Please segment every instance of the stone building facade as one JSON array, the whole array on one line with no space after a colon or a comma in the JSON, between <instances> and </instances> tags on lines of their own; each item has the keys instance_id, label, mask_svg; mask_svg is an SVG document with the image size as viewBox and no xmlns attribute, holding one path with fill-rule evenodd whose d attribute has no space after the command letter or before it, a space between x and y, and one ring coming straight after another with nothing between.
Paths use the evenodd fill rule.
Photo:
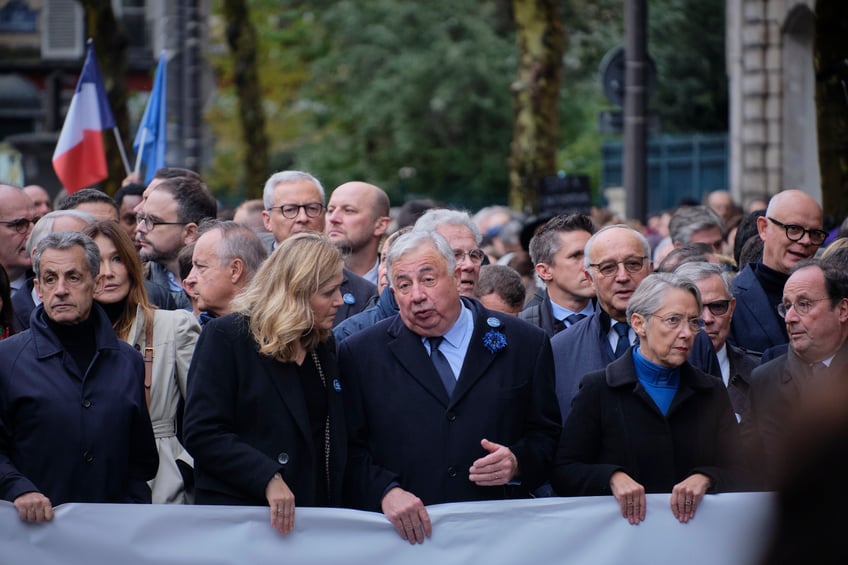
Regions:
<instances>
[{"instance_id":1,"label":"stone building facade","mask_svg":"<svg viewBox=\"0 0 848 565\"><path fill-rule=\"evenodd\" d=\"M736 200L744 204L761 194L771 195L786 188L801 188L821 202L821 196L816 127L815 84L815 71L813 63L814 9L815 0L726 0L727 59L730 102L730 188Z\"/></svg>"}]
</instances>

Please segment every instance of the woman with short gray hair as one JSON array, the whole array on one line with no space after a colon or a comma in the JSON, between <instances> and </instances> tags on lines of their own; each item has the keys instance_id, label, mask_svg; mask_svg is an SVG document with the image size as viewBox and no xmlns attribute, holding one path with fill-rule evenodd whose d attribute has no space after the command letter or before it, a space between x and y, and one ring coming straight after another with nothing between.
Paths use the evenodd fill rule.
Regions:
<instances>
[{"instance_id":1,"label":"woman with short gray hair","mask_svg":"<svg viewBox=\"0 0 848 565\"><path fill-rule=\"evenodd\" d=\"M636 525L646 517L646 493L671 492L670 505L675 518L684 523L692 519L704 494L732 490L739 481L738 432L728 396L721 381L690 365L687 359L696 335L702 327L700 294L693 281L672 273L659 273L646 276L628 302L627 316L639 342L605 369L586 374L563 427L552 484L559 495L568 496L614 495L624 518Z\"/></svg>"}]
</instances>

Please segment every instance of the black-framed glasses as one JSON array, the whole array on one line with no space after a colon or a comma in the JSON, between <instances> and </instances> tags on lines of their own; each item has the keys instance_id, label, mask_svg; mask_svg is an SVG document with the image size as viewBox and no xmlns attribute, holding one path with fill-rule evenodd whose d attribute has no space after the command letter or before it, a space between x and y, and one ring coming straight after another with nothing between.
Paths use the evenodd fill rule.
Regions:
<instances>
[{"instance_id":1,"label":"black-framed glasses","mask_svg":"<svg viewBox=\"0 0 848 565\"><path fill-rule=\"evenodd\" d=\"M655 314L651 316L661 320L668 328L673 330L678 329L685 320L687 323L690 330L695 333L704 328L705 324L704 320L700 318L692 318L686 319L683 315L673 314L665 317Z\"/></svg>"},{"instance_id":2,"label":"black-framed glasses","mask_svg":"<svg viewBox=\"0 0 848 565\"><path fill-rule=\"evenodd\" d=\"M785 231L786 237L791 241L796 242L802 240L805 233L809 235L810 242L815 245L821 245L827 237L828 233L819 229L807 229L802 226L793 224L785 224L771 217L767 217L767 219L777 226L782 227Z\"/></svg>"},{"instance_id":3,"label":"black-framed glasses","mask_svg":"<svg viewBox=\"0 0 848 565\"><path fill-rule=\"evenodd\" d=\"M21 234L26 233L30 225L35 223L39 218L17 218L17 219L6 221L0 221L0 224L6 225L8 227L15 230L17 233Z\"/></svg>"},{"instance_id":4,"label":"black-framed glasses","mask_svg":"<svg viewBox=\"0 0 848 565\"><path fill-rule=\"evenodd\" d=\"M589 267L595 268L601 276L606 277L612 276L617 273L619 264L623 265L626 271L630 273L636 273L641 271L644 266L644 262L647 258L647 256L643 256L639 257L635 256L626 258L620 261L607 261L595 264L589 264Z\"/></svg>"},{"instance_id":5,"label":"black-framed glasses","mask_svg":"<svg viewBox=\"0 0 848 565\"><path fill-rule=\"evenodd\" d=\"M457 263L461 263L464 259L467 256L472 263L476 264L480 264L483 262L485 254L482 250L478 249L473 249L468 251L464 251L455 249L453 251L455 259Z\"/></svg>"},{"instance_id":6,"label":"black-framed glasses","mask_svg":"<svg viewBox=\"0 0 848 565\"><path fill-rule=\"evenodd\" d=\"M777 305L777 311L781 318L785 318L789 310L794 307L796 313L800 316L805 316L810 313L815 303L826 300L830 300L827 298L822 298L820 299L801 299L794 303L790 302L784 302Z\"/></svg>"},{"instance_id":7,"label":"black-framed glasses","mask_svg":"<svg viewBox=\"0 0 848 565\"><path fill-rule=\"evenodd\" d=\"M157 220L150 216L146 216L139 214L136 217L136 221L138 225L144 225L145 229L149 232L153 230L156 226L163 225L186 225L186 222L169 222Z\"/></svg>"},{"instance_id":8,"label":"black-framed glasses","mask_svg":"<svg viewBox=\"0 0 848 565\"><path fill-rule=\"evenodd\" d=\"M703 304L703 307L708 309L712 315L718 317L723 316L728 313L731 300L719 300L709 303Z\"/></svg>"},{"instance_id":9,"label":"black-framed glasses","mask_svg":"<svg viewBox=\"0 0 848 565\"><path fill-rule=\"evenodd\" d=\"M319 203L308 203L303 205L291 204L284 204L268 208L269 212L275 209L279 209L284 218L293 219L297 217L302 207L308 218L314 218L320 216L325 208L323 204Z\"/></svg>"}]
</instances>

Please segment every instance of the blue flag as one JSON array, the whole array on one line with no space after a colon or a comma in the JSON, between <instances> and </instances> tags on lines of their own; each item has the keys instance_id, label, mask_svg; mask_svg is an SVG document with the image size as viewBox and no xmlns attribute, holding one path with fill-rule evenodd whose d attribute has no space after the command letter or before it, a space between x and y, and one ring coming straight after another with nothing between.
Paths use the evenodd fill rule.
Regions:
<instances>
[{"instance_id":1,"label":"blue flag","mask_svg":"<svg viewBox=\"0 0 848 565\"><path fill-rule=\"evenodd\" d=\"M165 158L167 147L167 63L166 52L163 51L160 56L152 90L145 111L143 115L132 147L137 153L136 171L140 161L145 164L145 173L144 178L145 184L149 183L157 169L165 166Z\"/></svg>"}]
</instances>

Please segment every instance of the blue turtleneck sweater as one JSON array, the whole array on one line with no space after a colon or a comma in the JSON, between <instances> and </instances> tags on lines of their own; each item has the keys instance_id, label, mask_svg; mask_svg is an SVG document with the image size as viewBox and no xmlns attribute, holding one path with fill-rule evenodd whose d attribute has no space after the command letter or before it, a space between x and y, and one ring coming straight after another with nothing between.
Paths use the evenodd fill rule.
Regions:
<instances>
[{"instance_id":1,"label":"blue turtleneck sweater","mask_svg":"<svg viewBox=\"0 0 848 565\"><path fill-rule=\"evenodd\" d=\"M680 377L679 367L671 368L662 367L648 360L641 352L638 346L633 349L633 357L636 373L639 381L660 410L662 414L666 415L678 388Z\"/></svg>"}]
</instances>

